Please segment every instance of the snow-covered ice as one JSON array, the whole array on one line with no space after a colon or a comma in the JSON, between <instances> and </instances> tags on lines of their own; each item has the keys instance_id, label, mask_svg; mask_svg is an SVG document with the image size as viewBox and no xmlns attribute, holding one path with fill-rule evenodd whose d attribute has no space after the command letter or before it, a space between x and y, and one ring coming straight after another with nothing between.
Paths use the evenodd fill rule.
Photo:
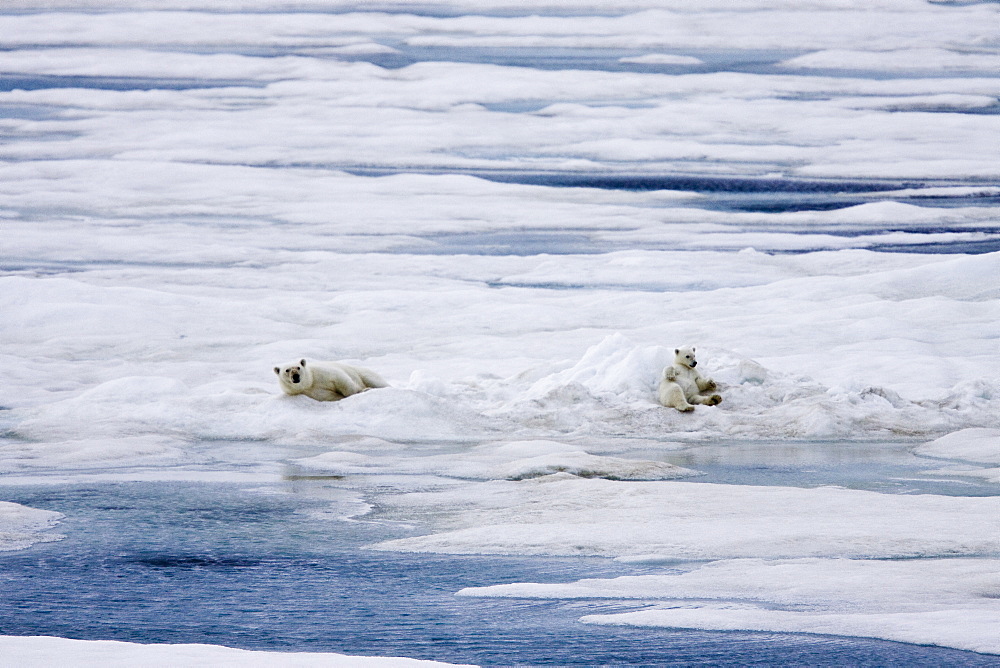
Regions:
<instances>
[{"instance_id":1,"label":"snow-covered ice","mask_svg":"<svg viewBox=\"0 0 1000 668\"><path fill-rule=\"evenodd\" d=\"M251 651L212 645L180 644L143 644L104 640L88 641L38 636L28 637L0 636L0 647L7 658L16 657L16 665L26 668L43 668L71 660L71 665L81 668L93 667L124 668L140 665L152 668L163 667L210 665L219 667L304 668L312 666L342 668L366 667L383 668L415 668L451 665L438 662L401 658L379 657L361 657L327 653Z\"/></svg>"},{"instance_id":2,"label":"snow-covered ice","mask_svg":"<svg viewBox=\"0 0 1000 668\"><path fill-rule=\"evenodd\" d=\"M894 495L832 487L802 488L704 484L695 482L637 482L624 485L608 480L584 480L567 472L520 482L495 481L468 488L410 493L382 501L394 515L428 514L438 518L439 530L429 535L400 539L378 545L384 549L473 553L592 554L631 559L717 559L759 556L772 559L815 556L891 559L995 555L1000 549L1000 499L918 495Z\"/></svg>"},{"instance_id":3,"label":"snow-covered ice","mask_svg":"<svg viewBox=\"0 0 1000 668\"><path fill-rule=\"evenodd\" d=\"M0 484L80 480L222 480L277 486L288 471L328 477L358 496L357 517L422 525L415 535L378 544L381 550L548 555L589 554L664 567L663 575L557 584L520 583L464 590L462 595L614 599L636 604L636 612L583 617L587 623L842 634L1000 653L995 637L1000 549L996 488L983 496L895 495L860 489L704 483L668 456L684 446L740 440L907 444L929 474L990 486L1000 482L1000 89L997 3L828 0L802 2L639 0L451 1L229 0L9 0L0 11L0 417ZM330 404L281 395L271 367L301 357L352 361L377 370L393 386ZM697 345L701 367L720 384L723 404L682 415L656 404L656 383L675 346ZM0 501L0 551L58 539L59 514Z\"/></svg>"},{"instance_id":4,"label":"snow-covered ice","mask_svg":"<svg viewBox=\"0 0 1000 668\"><path fill-rule=\"evenodd\" d=\"M7 502L0 502L0 551L18 550L27 548L36 543L62 539L61 535L53 533L47 531L57 525L62 516L58 513L25 507L19 504Z\"/></svg>"},{"instance_id":5,"label":"snow-covered ice","mask_svg":"<svg viewBox=\"0 0 1000 668\"><path fill-rule=\"evenodd\" d=\"M695 475L693 471L664 462L590 454L578 446L552 441L502 442L485 444L447 453L407 457L405 451L388 443L364 440L351 444L352 450L330 451L313 457L296 460L296 464L306 470L335 475L346 475L364 473L397 473L441 475L459 478L490 480L496 479L521 480L568 472L576 477L622 480L650 480L671 479Z\"/></svg>"},{"instance_id":6,"label":"snow-covered ice","mask_svg":"<svg viewBox=\"0 0 1000 668\"><path fill-rule=\"evenodd\" d=\"M586 623L728 630L762 630L876 637L904 642L931 643L990 653L1000 652L1000 644L990 630L1000 621L1000 573L994 559L927 559L911 562L901 560L811 559L788 560L747 559L719 561L663 576L637 576L563 584L503 585L477 590L463 590L459 595L537 598L607 598L642 602L640 611L584 617Z\"/></svg>"},{"instance_id":7,"label":"snow-covered ice","mask_svg":"<svg viewBox=\"0 0 1000 668\"><path fill-rule=\"evenodd\" d=\"M971 428L958 431L947 435L921 446L916 452L929 457L947 460L955 460L961 463L951 463L934 472L954 476L965 476L984 479L994 483L1000 483L1000 430Z\"/></svg>"}]
</instances>

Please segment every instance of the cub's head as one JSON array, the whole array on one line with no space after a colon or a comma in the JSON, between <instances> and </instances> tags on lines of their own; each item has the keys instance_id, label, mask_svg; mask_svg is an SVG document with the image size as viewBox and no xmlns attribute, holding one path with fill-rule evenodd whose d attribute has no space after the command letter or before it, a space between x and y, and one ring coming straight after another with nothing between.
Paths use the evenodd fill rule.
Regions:
<instances>
[{"instance_id":1,"label":"cub's head","mask_svg":"<svg viewBox=\"0 0 1000 668\"><path fill-rule=\"evenodd\" d=\"M309 375L306 366L306 359L301 359L298 363L282 367L274 367L274 371L281 381L291 386L296 386L302 383L306 383Z\"/></svg>"},{"instance_id":2,"label":"cub's head","mask_svg":"<svg viewBox=\"0 0 1000 668\"><path fill-rule=\"evenodd\" d=\"M684 347L675 349L675 364L683 365L689 368L695 368L697 364L694 347Z\"/></svg>"}]
</instances>

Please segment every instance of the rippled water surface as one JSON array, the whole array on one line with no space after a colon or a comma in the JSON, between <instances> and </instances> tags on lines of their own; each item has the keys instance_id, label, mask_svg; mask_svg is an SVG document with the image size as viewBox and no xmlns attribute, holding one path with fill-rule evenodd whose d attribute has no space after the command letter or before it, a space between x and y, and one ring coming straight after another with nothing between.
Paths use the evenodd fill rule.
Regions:
<instances>
[{"instance_id":1,"label":"rippled water surface","mask_svg":"<svg viewBox=\"0 0 1000 668\"><path fill-rule=\"evenodd\" d=\"M391 655L489 665L867 665L937 665L970 666L1000 665L1000 659L966 652L860 639L765 633L674 631L590 626L578 623L580 615L626 610L624 603L585 600L564 602L474 599L453 596L460 588L518 581L552 582L643 573L643 567L594 558L537 558L413 555L367 550L364 545L400 532L389 524L317 520L314 513L337 511L324 496L328 482L296 480L280 488L249 490L230 484L142 483L48 485L5 488L5 498L68 515L58 528L67 539L0 556L0 592L5 602L0 617L0 632L9 635L54 635L79 639L111 639L145 643L207 643L259 650L329 651L362 655Z\"/></svg>"}]
</instances>

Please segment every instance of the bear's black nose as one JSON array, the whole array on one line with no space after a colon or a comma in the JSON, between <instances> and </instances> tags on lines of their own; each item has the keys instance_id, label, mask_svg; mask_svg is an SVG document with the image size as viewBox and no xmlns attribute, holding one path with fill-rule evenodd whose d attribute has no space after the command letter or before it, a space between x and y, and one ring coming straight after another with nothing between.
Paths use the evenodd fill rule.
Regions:
<instances>
[{"instance_id":1,"label":"bear's black nose","mask_svg":"<svg viewBox=\"0 0 1000 668\"><path fill-rule=\"evenodd\" d=\"M692 361L690 366L693 368L697 366L697 361Z\"/></svg>"},{"instance_id":2,"label":"bear's black nose","mask_svg":"<svg viewBox=\"0 0 1000 668\"><path fill-rule=\"evenodd\" d=\"M292 377L292 382L296 384L300 382L300 378L299 374L293 374Z\"/></svg>"}]
</instances>

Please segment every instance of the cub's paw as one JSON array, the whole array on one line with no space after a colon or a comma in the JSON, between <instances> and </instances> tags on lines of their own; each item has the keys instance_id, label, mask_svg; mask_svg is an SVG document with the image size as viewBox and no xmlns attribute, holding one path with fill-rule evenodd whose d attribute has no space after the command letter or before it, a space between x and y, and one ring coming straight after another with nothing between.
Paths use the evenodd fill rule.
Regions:
<instances>
[{"instance_id":1,"label":"cub's paw","mask_svg":"<svg viewBox=\"0 0 1000 668\"><path fill-rule=\"evenodd\" d=\"M707 405L717 405L722 402L722 398L719 394L715 394L708 397Z\"/></svg>"}]
</instances>

